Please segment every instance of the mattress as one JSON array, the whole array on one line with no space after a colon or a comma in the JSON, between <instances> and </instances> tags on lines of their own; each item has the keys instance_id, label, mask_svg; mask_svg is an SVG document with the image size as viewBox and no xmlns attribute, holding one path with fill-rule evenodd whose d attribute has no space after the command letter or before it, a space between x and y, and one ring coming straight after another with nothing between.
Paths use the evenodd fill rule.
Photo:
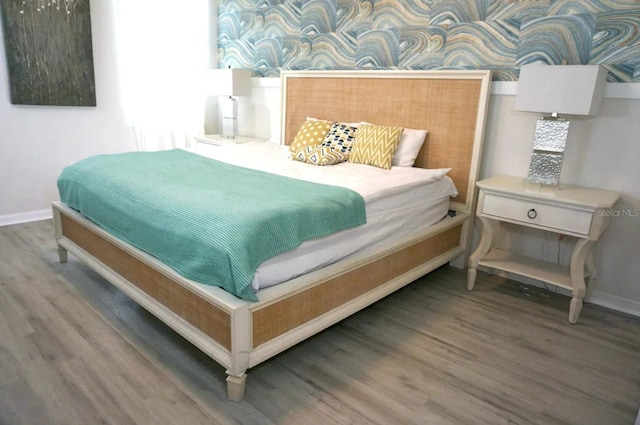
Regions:
<instances>
[{"instance_id":1,"label":"mattress","mask_svg":"<svg viewBox=\"0 0 640 425\"><path fill-rule=\"evenodd\" d=\"M446 174L450 169L427 170L409 167L393 167L388 171L365 165L346 163L325 167L314 166L291 160L286 146L263 142L217 146L199 146L190 150L199 154L236 165L309 181L346 187L358 192L365 200L367 224L321 238L305 242L297 248L267 260L258 267L252 283L254 292L269 287L331 264L366 249L371 249L380 244L402 239L409 235L425 229L443 219L448 214L450 198L457 196L457 191L451 179Z\"/></svg>"}]
</instances>

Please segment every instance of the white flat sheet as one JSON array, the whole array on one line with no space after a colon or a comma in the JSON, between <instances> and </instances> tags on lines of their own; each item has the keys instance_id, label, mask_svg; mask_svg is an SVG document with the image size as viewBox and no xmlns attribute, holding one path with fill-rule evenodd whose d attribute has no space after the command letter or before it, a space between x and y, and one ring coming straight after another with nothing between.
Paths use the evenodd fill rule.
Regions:
<instances>
[{"instance_id":1,"label":"white flat sheet","mask_svg":"<svg viewBox=\"0 0 640 425\"><path fill-rule=\"evenodd\" d=\"M305 242L299 247L264 262L256 272L252 286L255 291L286 281L335 262L359 251L392 238L400 240L408 235L428 227L442 219L448 213L450 197L458 195L453 182L446 174L449 169L428 170L409 167L394 167L388 171L365 165L346 163L325 167L320 167L294 161L289 158L287 147L264 142L217 146L200 146L191 150L202 155L236 165L315 182L350 188L364 197L368 222L364 225L325 237Z\"/></svg>"}]
</instances>

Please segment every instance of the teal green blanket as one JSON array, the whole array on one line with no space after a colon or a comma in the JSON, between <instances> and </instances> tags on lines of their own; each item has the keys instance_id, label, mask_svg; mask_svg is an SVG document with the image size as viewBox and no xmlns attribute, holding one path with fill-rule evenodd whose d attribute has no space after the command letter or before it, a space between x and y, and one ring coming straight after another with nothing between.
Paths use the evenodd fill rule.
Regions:
<instances>
[{"instance_id":1,"label":"teal green blanket","mask_svg":"<svg viewBox=\"0 0 640 425\"><path fill-rule=\"evenodd\" d=\"M205 284L219 286L243 299L258 301L250 285L256 270L263 261L299 246L303 241L324 236L366 223L366 217L363 197L345 188L312 183L231 165L182 150L160 151L95 156L66 167L57 181L61 200L115 236L154 256L185 277Z\"/></svg>"}]
</instances>

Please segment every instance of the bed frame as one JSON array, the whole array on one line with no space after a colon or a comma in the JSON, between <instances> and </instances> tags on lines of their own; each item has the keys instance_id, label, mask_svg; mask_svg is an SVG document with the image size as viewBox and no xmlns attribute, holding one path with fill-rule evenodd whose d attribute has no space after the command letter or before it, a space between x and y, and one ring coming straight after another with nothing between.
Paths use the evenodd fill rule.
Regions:
<instances>
[{"instance_id":1,"label":"bed frame","mask_svg":"<svg viewBox=\"0 0 640 425\"><path fill-rule=\"evenodd\" d=\"M73 210L58 202L52 203L60 262L66 262L68 250L138 303L226 368L228 397L237 402L243 397L247 370L384 297L440 266L465 255L470 241L472 211L475 203L475 187L480 159L490 80L490 71L282 71L282 143L289 144L307 116L336 121L359 121L429 130L426 142L419 155L416 166L426 168L452 167L450 174L460 194L451 203L452 214L425 231L402 241L359 253L332 265L258 292L259 302L246 302L219 288L203 285L184 278L151 256L112 236Z\"/></svg>"}]
</instances>

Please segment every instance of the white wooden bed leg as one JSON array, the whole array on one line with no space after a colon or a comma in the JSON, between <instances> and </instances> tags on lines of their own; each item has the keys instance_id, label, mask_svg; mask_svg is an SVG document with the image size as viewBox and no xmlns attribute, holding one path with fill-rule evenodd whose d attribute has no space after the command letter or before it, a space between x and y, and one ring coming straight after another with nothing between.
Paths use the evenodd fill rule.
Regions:
<instances>
[{"instance_id":1,"label":"white wooden bed leg","mask_svg":"<svg viewBox=\"0 0 640 425\"><path fill-rule=\"evenodd\" d=\"M252 345L251 316L248 302L233 310L231 316L232 344L232 362L230 366L226 371L227 393L229 400L238 402L244 397L246 378L246 372L249 367L249 355Z\"/></svg>"},{"instance_id":2,"label":"white wooden bed leg","mask_svg":"<svg viewBox=\"0 0 640 425\"><path fill-rule=\"evenodd\" d=\"M58 250L59 262L62 263L66 263L68 260L68 253L66 249L60 246L58 246Z\"/></svg>"},{"instance_id":3,"label":"white wooden bed leg","mask_svg":"<svg viewBox=\"0 0 640 425\"><path fill-rule=\"evenodd\" d=\"M52 207L52 212L54 223L55 235L56 241L63 237L62 227L62 223L61 212L55 204ZM58 244L58 254L60 263L66 263L68 260L67 250Z\"/></svg>"},{"instance_id":4,"label":"white wooden bed leg","mask_svg":"<svg viewBox=\"0 0 640 425\"><path fill-rule=\"evenodd\" d=\"M228 375L226 379L227 385L227 395L230 401L239 402L243 398L245 389L246 380L247 376L246 373L234 374L227 370L226 373Z\"/></svg>"}]
</instances>

